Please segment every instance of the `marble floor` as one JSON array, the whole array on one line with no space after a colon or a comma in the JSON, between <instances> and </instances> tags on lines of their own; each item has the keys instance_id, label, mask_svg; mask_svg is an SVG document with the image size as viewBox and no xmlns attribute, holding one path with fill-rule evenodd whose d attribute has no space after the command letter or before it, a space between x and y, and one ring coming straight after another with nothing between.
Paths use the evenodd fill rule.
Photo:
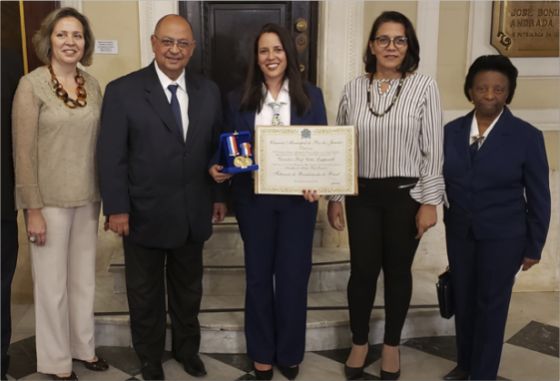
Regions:
<instances>
[{"instance_id":1,"label":"marble floor","mask_svg":"<svg viewBox=\"0 0 560 381\"><path fill-rule=\"evenodd\" d=\"M559 294L555 292L517 293L513 294L508 320L501 365L499 371L499 379L520 380L559 380ZM438 337L422 337L403 340L401 350L402 369L401 380L438 380L455 366L456 357L455 338L451 336ZM10 349L11 363L7 379L42 380L50 378L36 371L34 320L35 316L33 305L14 305L12 309L13 323L12 343ZM80 363L74 362L74 370L81 380L141 380L140 365L132 348L99 346L96 353L110 364L109 371L97 373L89 371ZM300 368L299 380L344 380L343 365L350 349L307 352ZM201 355L208 371L204 380L234 380L246 373L250 373L252 368L250 359L244 354L207 354ZM379 378L381 345L371 345L363 380L374 380ZM188 380L195 379L186 374L179 363L172 359L170 353L166 352L163 366L167 380ZM275 371L273 380L285 380L279 372Z\"/></svg>"}]
</instances>

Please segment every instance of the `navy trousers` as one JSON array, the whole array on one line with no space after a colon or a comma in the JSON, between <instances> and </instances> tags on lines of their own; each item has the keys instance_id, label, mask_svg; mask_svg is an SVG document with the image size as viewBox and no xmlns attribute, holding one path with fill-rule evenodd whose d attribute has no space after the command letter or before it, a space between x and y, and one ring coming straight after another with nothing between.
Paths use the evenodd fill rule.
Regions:
<instances>
[{"instance_id":1,"label":"navy trousers","mask_svg":"<svg viewBox=\"0 0 560 381\"><path fill-rule=\"evenodd\" d=\"M305 346L307 302L307 288L312 265L312 253L313 239L317 210L317 202L310 203L300 196L252 195L235 204L237 219L244 244L247 287L245 305L245 331L248 354L254 361L265 364L276 364L287 367L299 364L303 361Z\"/></svg>"},{"instance_id":2,"label":"navy trousers","mask_svg":"<svg viewBox=\"0 0 560 381\"><path fill-rule=\"evenodd\" d=\"M2 375L7 373L9 365L9 355L7 354L10 343L12 330L11 323L11 285L17 263L18 247L19 249L18 238L18 226L16 220L2 220L1 239L1 255L2 259L1 268L1 356L1 369Z\"/></svg>"},{"instance_id":3,"label":"navy trousers","mask_svg":"<svg viewBox=\"0 0 560 381\"><path fill-rule=\"evenodd\" d=\"M447 249L452 277L452 283L455 300L455 319L458 354L458 367L462 370L469 372L471 380L496 380L503 344L505 328L514 280L522 262L522 254L526 239L525 235L503 239L489 240L476 240L471 231L464 238L447 234Z\"/></svg>"}]
</instances>

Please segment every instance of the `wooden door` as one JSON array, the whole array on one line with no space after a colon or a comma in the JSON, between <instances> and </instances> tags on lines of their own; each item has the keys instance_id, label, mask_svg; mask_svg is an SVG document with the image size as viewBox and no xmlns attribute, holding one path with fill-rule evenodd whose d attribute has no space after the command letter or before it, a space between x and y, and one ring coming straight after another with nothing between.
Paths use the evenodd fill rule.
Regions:
<instances>
[{"instance_id":1,"label":"wooden door","mask_svg":"<svg viewBox=\"0 0 560 381\"><path fill-rule=\"evenodd\" d=\"M2 24L1 33L2 39L1 43L2 47L14 51L21 56L24 62L24 69L26 74L38 67L43 65L35 53L33 45L31 41L35 33L40 28L41 22L49 13L56 9L57 5L57 1L1 1L1 20Z\"/></svg>"},{"instance_id":2,"label":"wooden door","mask_svg":"<svg viewBox=\"0 0 560 381\"><path fill-rule=\"evenodd\" d=\"M189 68L204 74L218 84L223 97L242 84L245 80L253 41L264 24L272 22L278 24L289 30L293 35L299 54L300 68L304 79L314 84L316 83L317 30L317 2L308 1L240 2L218 1L180 1L180 15L185 17L192 25L197 47L189 63Z\"/></svg>"}]
</instances>

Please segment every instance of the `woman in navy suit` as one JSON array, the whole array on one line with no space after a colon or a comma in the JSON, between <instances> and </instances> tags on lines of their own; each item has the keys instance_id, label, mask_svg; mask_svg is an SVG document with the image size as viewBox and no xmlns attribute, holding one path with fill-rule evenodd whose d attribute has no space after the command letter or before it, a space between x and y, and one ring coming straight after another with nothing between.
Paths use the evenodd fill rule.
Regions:
<instances>
[{"instance_id":1,"label":"woman in navy suit","mask_svg":"<svg viewBox=\"0 0 560 381\"><path fill-rule=\"evenodd\" d=\"M465 96L474 104L474 110L467 115L445 125L444 156L444 175L449 205L444 214L448 255L455 301L455 317L458 358L458 366L443 378L446 380L496 380L501 355L506 321L515 276L520 269L527 270L539 262L548 231L551 211L549 184L549 172L543 134L530 124L515 117L505 105L511 102L516 88L517 70L505 56L480 56L470 67L464 87Z\"/></svg>"},{"instance_id":2,"label":"woman in navy suit","mask_svg":"<svg viewBox=\"0 0 560 381\"><path fill-rule=\"evenodd\" d=\"M232 190L235 206L235 212L244 244L247 288L245 306L245 331L248 355L254 361L256 378L260 380L270 380L273 373L271 364L275 363L285 377L291 380L296 378L305 350L307 299L307 287L312 265L312 246L319 195L315 192L302 191L304 196L255 195L252 173L246 172L235 175L232 180ZM254 125L327 125L326 111L321 89L302 81L295 44L287 30L275 24L266 24L255 40L247 77L244 87L228 95L225 116L225 131L249 131L254 138ZM210 171L216 181L223 181L229 176L219 173L214 166Z\"/></svg>"}]
</instances>

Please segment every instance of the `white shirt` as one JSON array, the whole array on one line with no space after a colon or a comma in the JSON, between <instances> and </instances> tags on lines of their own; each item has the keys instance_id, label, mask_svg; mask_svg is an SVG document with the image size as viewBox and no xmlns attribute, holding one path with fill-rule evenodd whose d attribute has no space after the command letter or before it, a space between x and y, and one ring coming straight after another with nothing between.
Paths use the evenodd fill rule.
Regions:
<instances>
[{"instance_id":1,"label":"white shirt","mask_svg":"<svg viewBox=\"0 0 560 381\"><path fill-rule=\"evenodd\" d=\"M479 136L479 132L477 119L475 114L473 117L471 125L470 139L469 144L470 145L476 141L476 140ZM503 108L500 113L486 130L482 136L485 138L479 141L479 149L488 136L488 135L495 125L499 119L503 112Z\"/></svg>"},{"instance_id":2,"label":"white shirt","mask_svg":"<svg viewBox=\"0 0 560 381\"><path fill-rule=\"evenodd\" d=\"M260 125L268 126L273 124L272 120L274 115L273 109L268 103L274 102L285 103L280 108L280 117L284 126L289 126L291 121L291 105L289 91L289 80L285 78L281 89L276 100L275 101L265 85L263 83L263 94L266 90L265 100L261 111L255 115L255 126Z\"/></svg>"},{"instance_id":3,"label":"white shirt","mask_svg":"<svg viewBox=\"0 0 560 381\"><path fill-rule=\"evenodd\" d=\"M169 103L171 103L172 92L168 88L169 85L173 85L177 84L179 87L176 92L179 104L181 110L181 114L184 139L186 141L187 132L189 124L188 109L189 103L189 99L186 87L185 74L184 69L180 77L176 81L172 81L158 66L157 62L155 62L156 73L157 73L159 80L166 95Z\"/></svg>"}]
</instances>

